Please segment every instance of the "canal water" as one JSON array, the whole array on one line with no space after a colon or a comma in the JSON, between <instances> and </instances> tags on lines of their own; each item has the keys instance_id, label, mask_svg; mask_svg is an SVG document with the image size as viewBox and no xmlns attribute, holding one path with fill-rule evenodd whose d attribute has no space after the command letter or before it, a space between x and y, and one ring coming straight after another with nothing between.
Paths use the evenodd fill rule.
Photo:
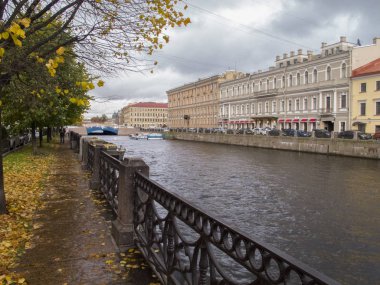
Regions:
<instances>
[{"instance_id":1,"label":"canal water","mask_svg":"<svg viewBox=\"0 0 380 285\"><path fill-rule=\"evenodd\" d=\"M126 137L107 137L106 140L125 147L127 156L142 157L150 167L150 177L171 191L176 193L232 225L248 233L254 238L266 242L291 255L343 284L380 284L380 161L344 157L340 157L216 144L170 140L131 140Z\"/></svg>"}]
</instances>

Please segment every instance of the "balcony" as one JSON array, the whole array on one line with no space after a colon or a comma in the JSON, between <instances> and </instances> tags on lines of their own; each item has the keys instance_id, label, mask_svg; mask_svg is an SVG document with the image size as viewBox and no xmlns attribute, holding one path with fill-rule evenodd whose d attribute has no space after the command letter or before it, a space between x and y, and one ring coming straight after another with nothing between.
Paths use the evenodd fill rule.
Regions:
<instances>
[{"instance_id":1,"label":"balcony","mask_svg":"<svg viewBox=\"0 0 380 285\"><path fill-rule=\"evenodd\" d=\"M276 88L274 89L264 90L256 92L254 92L254 96L261 97L271 96L275 96L278 95L278 90L280 89Z\"/></svg>"}]
</instances>

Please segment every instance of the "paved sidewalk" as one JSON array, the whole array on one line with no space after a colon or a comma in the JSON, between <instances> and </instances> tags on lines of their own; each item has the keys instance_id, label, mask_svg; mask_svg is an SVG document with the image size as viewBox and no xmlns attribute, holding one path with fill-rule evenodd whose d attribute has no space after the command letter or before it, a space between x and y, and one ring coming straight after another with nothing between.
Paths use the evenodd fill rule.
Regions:
<instances>
[{"instance_id":1,"label":"paved sidewalk","mask_svg":"<svg viewBox=\"0 0 380 285\"><path fill-rule=\"evenodd\" d=\"M41 209L34 225L35 231L32 241L16 270L24 277L29 285L40 284L48 285L52 284L56 285L89 284L159 284L157 280L152 277L152 273L138 253L131 252L119 254L110 234L111 219L113 219L112 212L108 207L101 194L88 188L88 173L82 171L77 156L67 143L63 145L53 144L53 151L57 152L59 161L51 170L45 182L46 193L44 199L46 203L44 209Z\"/></svg>"}]
</instances>

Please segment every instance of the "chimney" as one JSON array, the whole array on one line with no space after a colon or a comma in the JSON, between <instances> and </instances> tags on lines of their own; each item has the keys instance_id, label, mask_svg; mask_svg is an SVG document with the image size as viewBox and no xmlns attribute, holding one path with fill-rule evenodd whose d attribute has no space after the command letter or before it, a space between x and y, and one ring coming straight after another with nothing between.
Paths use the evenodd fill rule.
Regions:
<instances>
[{"instance_id":1,"label":"chimney","mask_svg":"<svg viewBox=\"0 0 380 285\"><path fill-rule=\"evenodd\" d=\"M288 55L286 54L288 53L284 53L283 55L283 59L286 59Z\"/></svg>"},{"instance_id":2,"label":"chimney","mask_svg":"<svg viewBox=\"0 0 380 285\"><path fill-rule=\"evenodd\" d=\"M313 55L313 51L312 50L308 50L307 52L308 60L310 61L311 60Z\"/></svg>"},{"instance_id":3,"label":"chimney","mask_svg":"<svg viewBox=\"0 0 380 285\"><path fill-rule=\"evenodd\" d=\"M280 56L278 54L276 57L276 61L279 61L280 60Z\"/></svg>"},{"instance_id":4,"label":"chimney","mask_svg":"<svg viewBox=\"0 0 380 285\"><path fill-rule=\"evenodd\" d=\"M293 57L295 53L293 52L295 51L291 51L290 53L290 57Z\"/></svg>"},{"instance_id":5,"label":"chimney","mask_svg":"<svg viewBox=\"0 0 380 285\"><path fill-rule=\"evenodd\" d=\"M344 36L341 36L340 38L340 42L346 42L347 40L348 39Z\"/></svg>"},{"instance_id":6,"label":"chimney","mask_svg":"<svg viewBox=\"0 0 380 285\"><path fill-rule=\"evenodd\" d=\"M325 48L327 44L328 43L322 42L321 44L321 48Z\"/></svg>"},{"instance_id":7,"label":"chimney","mask_svg":"<svg viewBox=\"0 0 380 285\"><path fill-rule=\"evenodd\" d=\"M298 55L302 55L302 49L298 49Z\"/></svg>"}]
</instances>

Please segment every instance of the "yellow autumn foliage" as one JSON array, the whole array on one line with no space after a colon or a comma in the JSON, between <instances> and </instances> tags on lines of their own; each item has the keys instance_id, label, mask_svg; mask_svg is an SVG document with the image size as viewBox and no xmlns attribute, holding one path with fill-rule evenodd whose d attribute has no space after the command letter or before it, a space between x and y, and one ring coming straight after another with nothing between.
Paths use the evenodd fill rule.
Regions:
<instances>
[{"instance_id":1,"label":"yellow autumn foliage","mask_svg":"<svg viewBox=\"0 0 380 285\"><path fill-rule=\"evenodd\" d=\"M33 224L33 217L37 209L40 209L43 205L41 200L41 196L44 190L42 182L50 166L56 161L54 155L33 156L30 146L21 150L10 154L4 158L4 185L6 189L8 215L0 215L0 284L25 284L25 279L10 272L17 264L18 260L24 251L29 247L33 229L35 228Z\"/></svg>"}]
</instances>

